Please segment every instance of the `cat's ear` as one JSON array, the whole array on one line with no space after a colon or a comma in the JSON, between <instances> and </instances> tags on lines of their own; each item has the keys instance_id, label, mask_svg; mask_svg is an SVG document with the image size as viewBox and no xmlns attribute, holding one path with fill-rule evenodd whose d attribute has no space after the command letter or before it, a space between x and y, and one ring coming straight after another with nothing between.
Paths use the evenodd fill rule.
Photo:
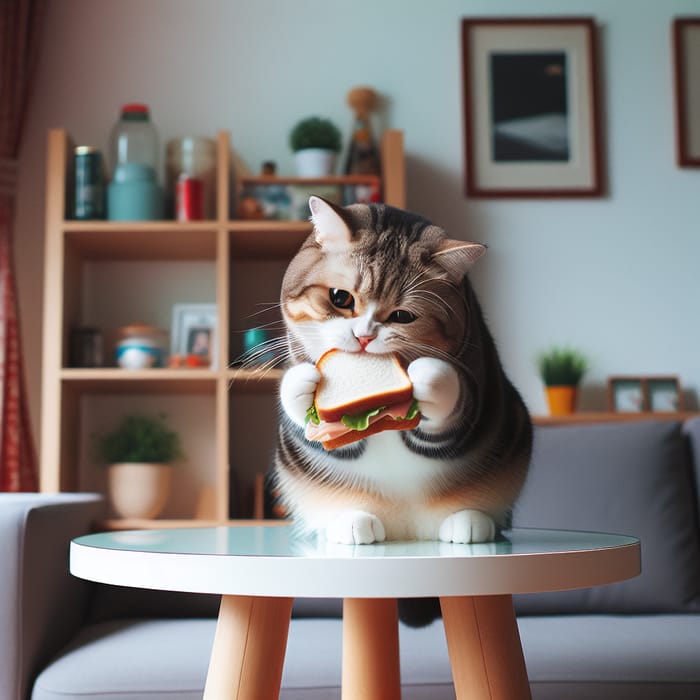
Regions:
<instances>
[{"instance_id":1,"label":"cat's ear","mask_svg":"<svg viewBox=\"0 0 700 700\"><path fill-rule=\"evenodd\" d=\"M440 246L433 256L433 260L445 269L454 281L460 282L470 268L486 251L486 246L482 244L448 239L442 241Z\"/></svg>"},{"instance_id":2,"label":"cat's ear","mask_svg":"<svg viewBox=\"0 0 700 700\"><path fill-rule=\"evenodd\" d=\"M311 211L311 220L314 226L315 240L324 250L332 252L346 249L352 239L352 231L337 208L329 202L317 196L310 196L309 201L309 207Z\"/></svg>"}]
</instances>

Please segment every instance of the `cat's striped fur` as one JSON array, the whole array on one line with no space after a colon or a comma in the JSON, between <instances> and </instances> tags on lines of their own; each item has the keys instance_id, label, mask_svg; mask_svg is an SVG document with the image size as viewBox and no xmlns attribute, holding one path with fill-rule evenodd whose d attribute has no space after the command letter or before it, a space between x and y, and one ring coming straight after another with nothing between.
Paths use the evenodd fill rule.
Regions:
<instances>
[{"instance_id":1,"label":"cat's striped fur","mask_svg":"<svg viewBox=\"0 0 700 700\"><path fill-rule=\"evenodd\" d=\"M275 462L275 479L284 505L295 520L310 529L324 530L331 541L358 543L387 539L439 539L464 542L489 540L505 522L524 481L530 456L532 435L530 419L522 399L505 374L466 270L484 251L484 246L449 240L443 230L420 217L385 205L355 205L341 209L315 197L310 201L315 229L289 266L282 285L281 304L287 331L291 365L282 381L279 441ZM331 346L350 351L395 352L407 366L424 419L415 431L384 433L330 453L304 438L303 413L311 404L318 376L313 364Z\"/></svg>"}]
</instances>

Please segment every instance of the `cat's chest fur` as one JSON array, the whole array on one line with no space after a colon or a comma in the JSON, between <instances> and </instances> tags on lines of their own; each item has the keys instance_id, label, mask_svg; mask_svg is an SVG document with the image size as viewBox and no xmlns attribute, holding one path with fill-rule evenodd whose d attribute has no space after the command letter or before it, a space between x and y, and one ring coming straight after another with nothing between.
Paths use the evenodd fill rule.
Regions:
<instances>
[{"instance_id":1,"label":"cat's chest fur","mask_svg":"<svg viewBox=\"0 0 700 700\"><path fill-rule=\"evenodd\" d=\"M390 431L372 436L366 440L364 451L357 457L349 460L334 458L329 454L333 474L344 476L348 483L356 483L379 493L388 500L400 500L412 502L421 502L432 490L431 485L440 480L442 472L447 471L451 465L447 462L426 457L408 449L398 432Z\"/></svg>"}]
</instances>

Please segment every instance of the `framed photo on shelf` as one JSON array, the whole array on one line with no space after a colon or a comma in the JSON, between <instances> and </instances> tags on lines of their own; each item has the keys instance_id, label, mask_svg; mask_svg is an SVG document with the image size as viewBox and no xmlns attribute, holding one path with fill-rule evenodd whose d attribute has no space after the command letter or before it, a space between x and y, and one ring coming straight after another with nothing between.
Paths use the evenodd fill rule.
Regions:
<instances>
[{"instance_id":1,"label":"framed photo on shelf","mask_svg":"<svg viewBox=\"0 0 700 700\"><path fill-rule=\"evenodd\" d=\"M608 396L609 410L617 412L676 412L684 410L684 402L679 379L674 376L657 376L623 377L608 378Z\"/></svg>"},{"instance_id":2,"label":"framed photo on shelf","mask_svg":"<svg viewBox=\"0 0 700 700\"><path fill-rule=\"evenodd\" d=\"M216 366L216 344L217 310L216 304L192 303L194 304L175 304L172 313L171 340L171 354L183 357L190 355L197 356L205 359L207 365L213 368Z\"/></svg>"},{"instance_id":3,"label":"framed photo on shelf","mask_svg":"<svg viewBox=\"0 0 700 700\"><path fill-rule=\"evenodd\" d=\"M465 187L467 196L496 197L593 197L602 195L602 184L598 108L596 26L591 17L533 18L469 18L462 21L462 58L465 135Z\"/></svg>"},{"instance_id":4,"label":"framed photo on shelf","mask_svg":"<svg viewBox=\"0 0 700 700\"><path fill-rule=\"evenodd\" d=\"M675 85L677 162L680 167L700 167L700 16L674 19L673 26L674 79Z\"/></svg>"}]
</instances>

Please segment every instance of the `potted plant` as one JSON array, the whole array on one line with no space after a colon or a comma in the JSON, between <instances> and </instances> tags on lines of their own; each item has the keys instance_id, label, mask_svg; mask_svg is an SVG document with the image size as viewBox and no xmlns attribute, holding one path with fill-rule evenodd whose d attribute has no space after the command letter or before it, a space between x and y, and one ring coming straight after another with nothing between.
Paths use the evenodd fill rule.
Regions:
<instances>
[{"instance_id":1,"label":"potted plant","mask_svg":"<svg viewBox=\"0 0 700 700\"><path fill-rule=\"evenodd\" d=\"M540 354L537 359L537 363L540 375L545 385L547 398L551 415L556 416L567 415L573 413L575 409L579 383L588 369L588 362L585 356L579 352L569 348L554 347L549 350Z\"/></svg>"},{"instance_id":2,"label":"potted plant","mask_svg":"<svg viewBox=\"0 0 700 700\"><path fill-rule=\"evenodd\" d=\"M314 115L300 120L290 132L289 141L290 146L295 155L295 162L298 175L304 177L321 177L334 173L336 156L341 149L341 131L329 120Z\"/></svg>"},{"instance_id":3,"label":"potted plant","mask_svg":"<svg viewBox=\"0 0 700 700\"><path fill-rule=\"evenodd\" d=\"M165 505L169 492L172 462L184 457L179 435L168 428L165 422L165 415L153 417L140 415L126 415L115 430L95 438L96 451L100 460L108 465L110 499L115 510L123 518L152 518L157 516Z\"/></svg>"}]
</instances>

